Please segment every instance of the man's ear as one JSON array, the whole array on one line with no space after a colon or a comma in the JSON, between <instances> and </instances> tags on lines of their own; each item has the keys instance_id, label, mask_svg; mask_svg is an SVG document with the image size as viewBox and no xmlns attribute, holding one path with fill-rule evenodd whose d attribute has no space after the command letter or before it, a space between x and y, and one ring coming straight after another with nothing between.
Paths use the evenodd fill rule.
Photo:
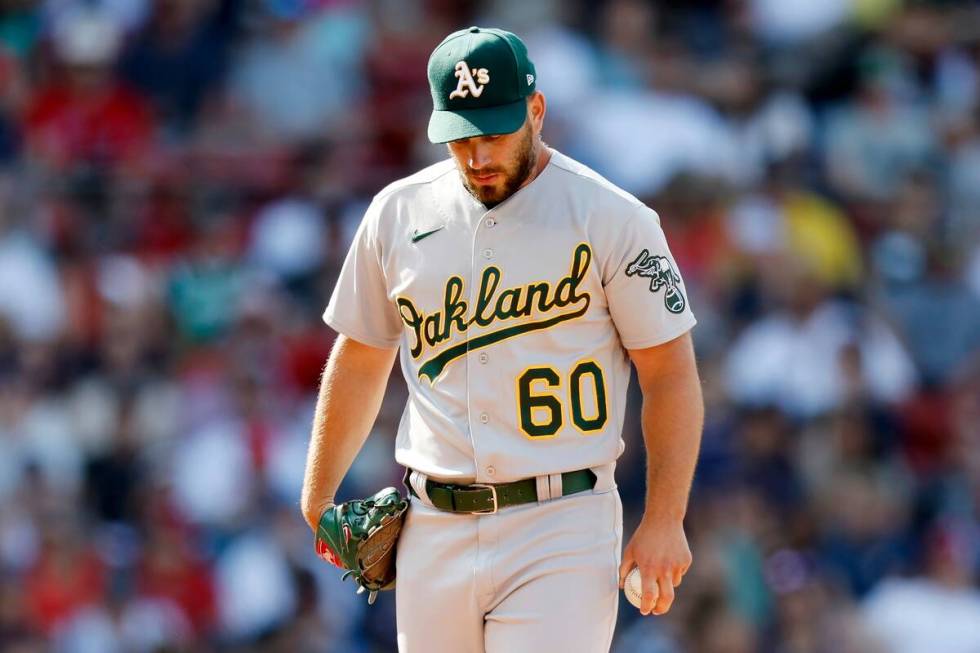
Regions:
<instances>
[{"instance_id":1,"label":"man's ear","mask_svg":"<svg viewBox=\"0 0 980 653\"><path fill-rule=\"evenodd\" d=\"M545 96L539 91L535 91L532 95L528 97L528 114L533 126L535 134L540 134L543 128L543 123L547 108Z\"/></svg>"}]
</instances>

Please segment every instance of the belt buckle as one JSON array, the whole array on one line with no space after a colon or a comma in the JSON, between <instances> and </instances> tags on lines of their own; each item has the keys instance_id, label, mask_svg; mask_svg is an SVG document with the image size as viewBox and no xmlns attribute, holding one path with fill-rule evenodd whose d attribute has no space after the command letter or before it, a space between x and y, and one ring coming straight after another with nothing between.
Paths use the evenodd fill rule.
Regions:
<instances>
[{"instance_id":1,"label":"belt buckle","mask_svg":"<svg viewBox=\"0 0 980 653\"><path fill-rule=\"evenodd\" d=\"M498 498L496 488L495 486L488 484L481 484L473 483L468 487L475 488L485 488L490 490L493 502L493 506L492 509L486 510L472 511L472 514L494 514L498 512Z\"/></svg>"}]
</instances>

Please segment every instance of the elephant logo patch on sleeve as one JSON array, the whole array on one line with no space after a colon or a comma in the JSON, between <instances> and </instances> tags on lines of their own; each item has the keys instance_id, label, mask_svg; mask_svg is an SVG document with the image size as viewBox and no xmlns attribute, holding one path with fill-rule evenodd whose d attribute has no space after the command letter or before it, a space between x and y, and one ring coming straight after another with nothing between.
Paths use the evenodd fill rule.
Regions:
<instances>
[{"instance_id":1,"label":"elephant logo patch on sleeve","mask_svg":"<svg viewBox=\"0 0 980 653\"><path fill-rule=\"evenodd\" d=\"M681 313L686 305L686 300L679 286L682 277L672 268L669 259L663 256L651 255L647 249L643 249L636 258L626 266L625 272L626 276L637 276L650 278L650 292L655 293L665 287L664 301L665 307L672 313Z\"/></svg>"}]
</instances>

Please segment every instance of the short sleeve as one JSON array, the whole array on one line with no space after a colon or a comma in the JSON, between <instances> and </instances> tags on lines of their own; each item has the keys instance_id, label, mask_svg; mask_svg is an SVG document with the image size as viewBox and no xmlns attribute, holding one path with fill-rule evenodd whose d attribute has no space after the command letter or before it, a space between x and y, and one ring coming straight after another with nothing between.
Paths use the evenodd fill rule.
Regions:
<instances>
[{"instance_id":1,"label":"short sleeve","mask_svg":"<svg viewBox=\"0 0 980 653\"><path fill-rule=\"evenodd\" d=\"M376 206L372 204L358 228L322 319L336 331L365 344L380 348L397 347L402 330L397 308L388 296L386 280L381 263L381 257L376 228L377 223Z\"/></svg>"},{"instance_id":2,"label":"short sleeve","mask_svg":"<svg viewBox=\"0 0 980 653\"><path fill-rule=\"evenodd\" d=\"M617 236L610 250L607 265L613 266L604 288L610 313L624 347L628 349L640 349L668 342L691 329L696 322L680 272L670 252L656 213L644 205L638 211Z\"/></svg>"}]
</instances>

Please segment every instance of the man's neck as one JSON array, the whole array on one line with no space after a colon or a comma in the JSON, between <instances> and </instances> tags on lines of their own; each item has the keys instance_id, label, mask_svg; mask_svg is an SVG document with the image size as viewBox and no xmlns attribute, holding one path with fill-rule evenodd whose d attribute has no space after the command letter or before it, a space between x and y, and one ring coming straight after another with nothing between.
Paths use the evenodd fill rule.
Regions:
<instances>
[{"instance_id":1,"label":"man's neck","mask_svg":"<svg viewBox=\"0 0 980 653\"><path fill-rule=\"evenodd\" d=\"M522 188L530 183L545 169L550 161L551 155L551 149L539 138L535 144L535 165L533 171L521 185L520 188Z\"/></svg>"}]
</instances>

